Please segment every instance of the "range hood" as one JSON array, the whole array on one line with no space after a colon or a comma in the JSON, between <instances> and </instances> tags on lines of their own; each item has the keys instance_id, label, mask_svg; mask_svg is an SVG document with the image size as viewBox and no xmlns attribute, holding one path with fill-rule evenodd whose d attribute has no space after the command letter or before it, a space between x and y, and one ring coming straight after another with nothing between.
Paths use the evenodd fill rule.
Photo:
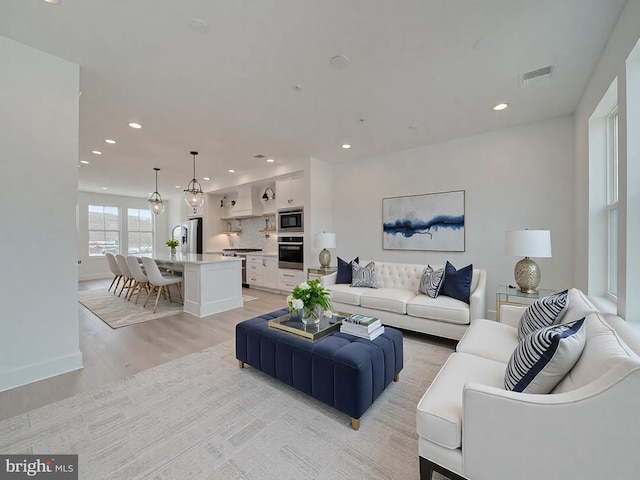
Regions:
<instances>
[{"instance_id":1,"label":"range hood","mask_svg":"<svg viewBox=\"0 0 640 480\"><path fill-rule=\"evenodd\" d=\"M255 208L251 188L250 186L238 187L235 203L230 209L229 212L230 216L237 218L247 218L260 216L260 207Z\"/></svg>"}]
</instances>

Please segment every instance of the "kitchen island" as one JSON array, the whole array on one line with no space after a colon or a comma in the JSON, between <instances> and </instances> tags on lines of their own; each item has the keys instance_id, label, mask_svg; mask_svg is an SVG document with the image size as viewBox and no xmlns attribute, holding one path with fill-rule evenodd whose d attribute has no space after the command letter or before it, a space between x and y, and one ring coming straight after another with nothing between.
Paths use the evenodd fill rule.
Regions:
<instances>
[{"instance_id":1,"label":"kitchen island","mask_svg":"<svg viewBox=\"0 0 640 480\"><path fill-rule=\"evenodd\" d=\"M217 254L194 254L178 253L172 255L168 254L154 254L154 259L159 266L177 272L182 272L183 276L184 304L184 311L193 315L201 317L229 310L243 306L241 275L241 259L237 257L225 256Z\"/></svg>"}]
</instances>

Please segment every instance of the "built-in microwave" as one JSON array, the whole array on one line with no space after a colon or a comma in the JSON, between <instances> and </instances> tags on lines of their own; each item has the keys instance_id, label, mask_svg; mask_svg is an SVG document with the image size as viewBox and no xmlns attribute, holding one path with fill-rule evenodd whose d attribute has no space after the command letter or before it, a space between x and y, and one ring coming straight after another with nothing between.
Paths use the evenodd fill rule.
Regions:
<instances>
[{"instance_id":1,"label":"built-in microwave","mask_svg":"<svg viewBox=\"0 0 640 480\"><path fill-rule=\"evenodd\" d=\"M278 233L299 232L304 232L304 227L303 210L301 209L278 210Z\"/></svg>"}]
</instances>

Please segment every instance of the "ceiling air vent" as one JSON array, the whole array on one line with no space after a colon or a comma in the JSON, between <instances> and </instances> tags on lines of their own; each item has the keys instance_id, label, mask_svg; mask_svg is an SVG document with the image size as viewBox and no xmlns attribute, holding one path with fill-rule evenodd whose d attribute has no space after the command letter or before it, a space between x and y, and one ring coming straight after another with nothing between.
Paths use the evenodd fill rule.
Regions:
<instances>
[{"instance_id":1,"label":"ceiling air vent","mask_svg":"<svg viewBox=\"0 0 640 480\"><path fill-rule=\"evenodd\" d=\"M255 156L254 154L254 158L259 159L265 158L265 156L261 154L256 154Z\"/></svg>"},{"instance_id":2,"label":"ceiling air vent","mask_svg":"<svg viewBox=\"0 0 640 480\"><path fill-rule=\"evenodd\" d=\"M547 66L542 68L527 72L523 74L522 79L522 84L525 85L535 81L539 81L545 79L550 78L552 73L552 66Z\"/></svg>"}]
</instances>

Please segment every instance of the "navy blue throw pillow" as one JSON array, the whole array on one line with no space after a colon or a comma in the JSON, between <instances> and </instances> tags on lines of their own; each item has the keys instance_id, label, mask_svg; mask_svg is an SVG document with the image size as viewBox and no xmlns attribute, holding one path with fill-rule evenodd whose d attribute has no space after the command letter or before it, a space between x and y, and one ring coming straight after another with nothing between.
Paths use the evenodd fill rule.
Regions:
<instances>
[{"instance_id":1,"label":"navy blue throw pillow","mask_svg":"<svg viewBox=\"0 0 640 480\"><path fill-rule=\"evenodd\" d=\"M347 263L339 257L337 258L338 266L336 280L336 284L352 284L352 269L351 262ZM352 261L358 264L359 262L359 257L357 257Z\"/></svg>"},{"instance_id":2,"label":"navy blue throw pillow","mask_svg":"<svg viewBox=\"0 0 640 480\"><path fill-rule=\"evenodd\" d=\"M445 268L445 272L443 284L438 295L443 295L463 301L468 304L470 303L470 289L473 271L473 265L471 264L458 270L451 264L447 261Z\"/></svg>"}]
</instances>

